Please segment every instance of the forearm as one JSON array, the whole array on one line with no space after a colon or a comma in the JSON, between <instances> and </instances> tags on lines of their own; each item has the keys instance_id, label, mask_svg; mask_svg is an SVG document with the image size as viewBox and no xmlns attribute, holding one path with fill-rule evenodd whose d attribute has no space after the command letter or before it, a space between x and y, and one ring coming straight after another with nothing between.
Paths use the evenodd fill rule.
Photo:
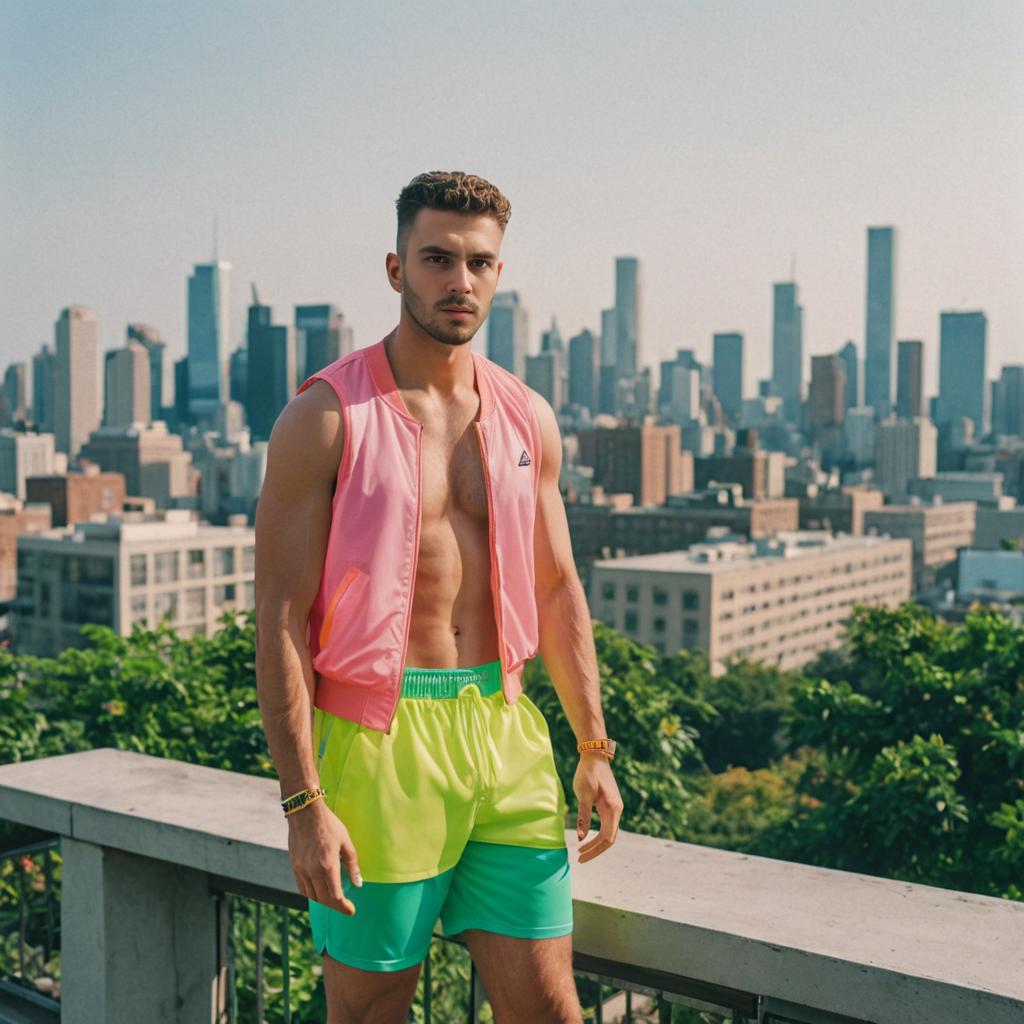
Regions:
<instances>
[{"instance_id":1,"label":"forearm","mask_svg":"<svg viewBox=\"0 0 1024 1024\"><path fill-rule=\"evenodd\" d=\"M539 651L578 742L606 736L604 718L600 700L599 674L590 613L583 588L576 574L572 573L555 586L537 596L539 623Z\"/></svg>"},{"instance_id":2,"label":"forearm","mask_svg":"<svg viewBox=\"0 0 1024 1024\"><path fill-rule=\"evenodd\" d=\"M257 618L256 671L259 706L270 753L280 781L282 798L319 783L312 748L312 707L313 671L306 638L305 624L300 625L294 616L276 616L264 619L262 626Z\"/></svg>"}]
</instances>

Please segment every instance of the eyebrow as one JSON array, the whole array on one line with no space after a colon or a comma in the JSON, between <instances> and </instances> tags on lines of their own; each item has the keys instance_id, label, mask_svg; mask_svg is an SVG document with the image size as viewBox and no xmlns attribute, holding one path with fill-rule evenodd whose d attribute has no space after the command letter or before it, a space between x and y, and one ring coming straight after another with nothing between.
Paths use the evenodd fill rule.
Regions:
<instances>
[{"instance_id":1,"label":"eyebrow","mask_svg":"<svg viewBox=\"0 0 1024 1024\"><path fill-rule=\"evenodd\" d=\"M456 255L454 251L435 245L422 246L418 251L420 253L430 253L451 256ZM484 250L470 254L470 258L485 258L493 260L496 259L496 254L488 250Z\"/></svg>"}]
</instances>

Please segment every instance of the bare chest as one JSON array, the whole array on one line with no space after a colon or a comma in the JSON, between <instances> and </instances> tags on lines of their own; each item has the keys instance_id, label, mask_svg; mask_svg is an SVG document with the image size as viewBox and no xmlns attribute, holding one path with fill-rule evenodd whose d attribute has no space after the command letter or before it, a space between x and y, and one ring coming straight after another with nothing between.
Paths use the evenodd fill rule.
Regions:
<instances>
[{"instance_id":1,"label":"bare chest","mask_svg":"<svg viewBox=\"0 0 1024 1024\"><path fill-rule=\"evenodd\" d=\"M464 516L475 522L486 524L488 519L488 503L481 448L476 427L472 421L460 429L451 430L444 427L425 424L423 439L421 491L423 515L428 518L449 517L453 514Z\"/></svg>"}]
</instances>

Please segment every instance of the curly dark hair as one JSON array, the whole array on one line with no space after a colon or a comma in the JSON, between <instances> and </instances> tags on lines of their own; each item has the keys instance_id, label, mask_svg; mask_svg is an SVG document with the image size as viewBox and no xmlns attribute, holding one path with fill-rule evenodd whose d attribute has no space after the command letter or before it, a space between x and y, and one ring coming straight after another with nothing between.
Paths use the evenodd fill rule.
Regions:
<instances>
[{"instance_id":1,"label":"curly dark hair","mask_svg":"<svg viewBox=\"0 0 1024 1024\"><path fill-rule=\"evenodd\" d=\"M509 200L493 184L478 176L458 171L432 171L417 175L401 191L396 202L398 220L396 243L398 254L403 255L407 236L420 208L427 208L493 216L503 232L509 220L511 208Z\"/></svg>"}]
</instances>

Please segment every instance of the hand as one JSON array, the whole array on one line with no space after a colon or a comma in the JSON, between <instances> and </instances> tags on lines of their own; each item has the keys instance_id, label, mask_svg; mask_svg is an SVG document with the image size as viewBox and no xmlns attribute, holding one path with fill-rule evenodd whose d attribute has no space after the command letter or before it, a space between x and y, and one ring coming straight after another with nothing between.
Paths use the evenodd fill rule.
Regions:
<instances>
[{"instance_id":1,"label":"hand","mask_svg":"<svg viewBox=\"0 0 1024 1024\"><path fill-rule=\"evenodd\" d=\"M622 800L607 756L598 751L583 751L581 755L579 764L573 780L573 788L579 802L577 829L578 840L582 840L588 831L595 805L600 819L600 831L593 839L578 848L578 863L583 863L601 854L613 844L617 836L618 826L623 808Z\"/></svg>"},{"instance_id":2,"label":"hand","mask_svg":"<svg viewBox=\"0 0 1024 1024\"><path fill-rule=\"evenodd\" d=\"M341 881L341 862L343 861L351 879L356 886L362 885L356 852L346 827L321 798L299 811L287 816L289 827L289 855L300 894L351 916L356 912L354 904L344 896Z\"/></svg>"}]
</instances>

